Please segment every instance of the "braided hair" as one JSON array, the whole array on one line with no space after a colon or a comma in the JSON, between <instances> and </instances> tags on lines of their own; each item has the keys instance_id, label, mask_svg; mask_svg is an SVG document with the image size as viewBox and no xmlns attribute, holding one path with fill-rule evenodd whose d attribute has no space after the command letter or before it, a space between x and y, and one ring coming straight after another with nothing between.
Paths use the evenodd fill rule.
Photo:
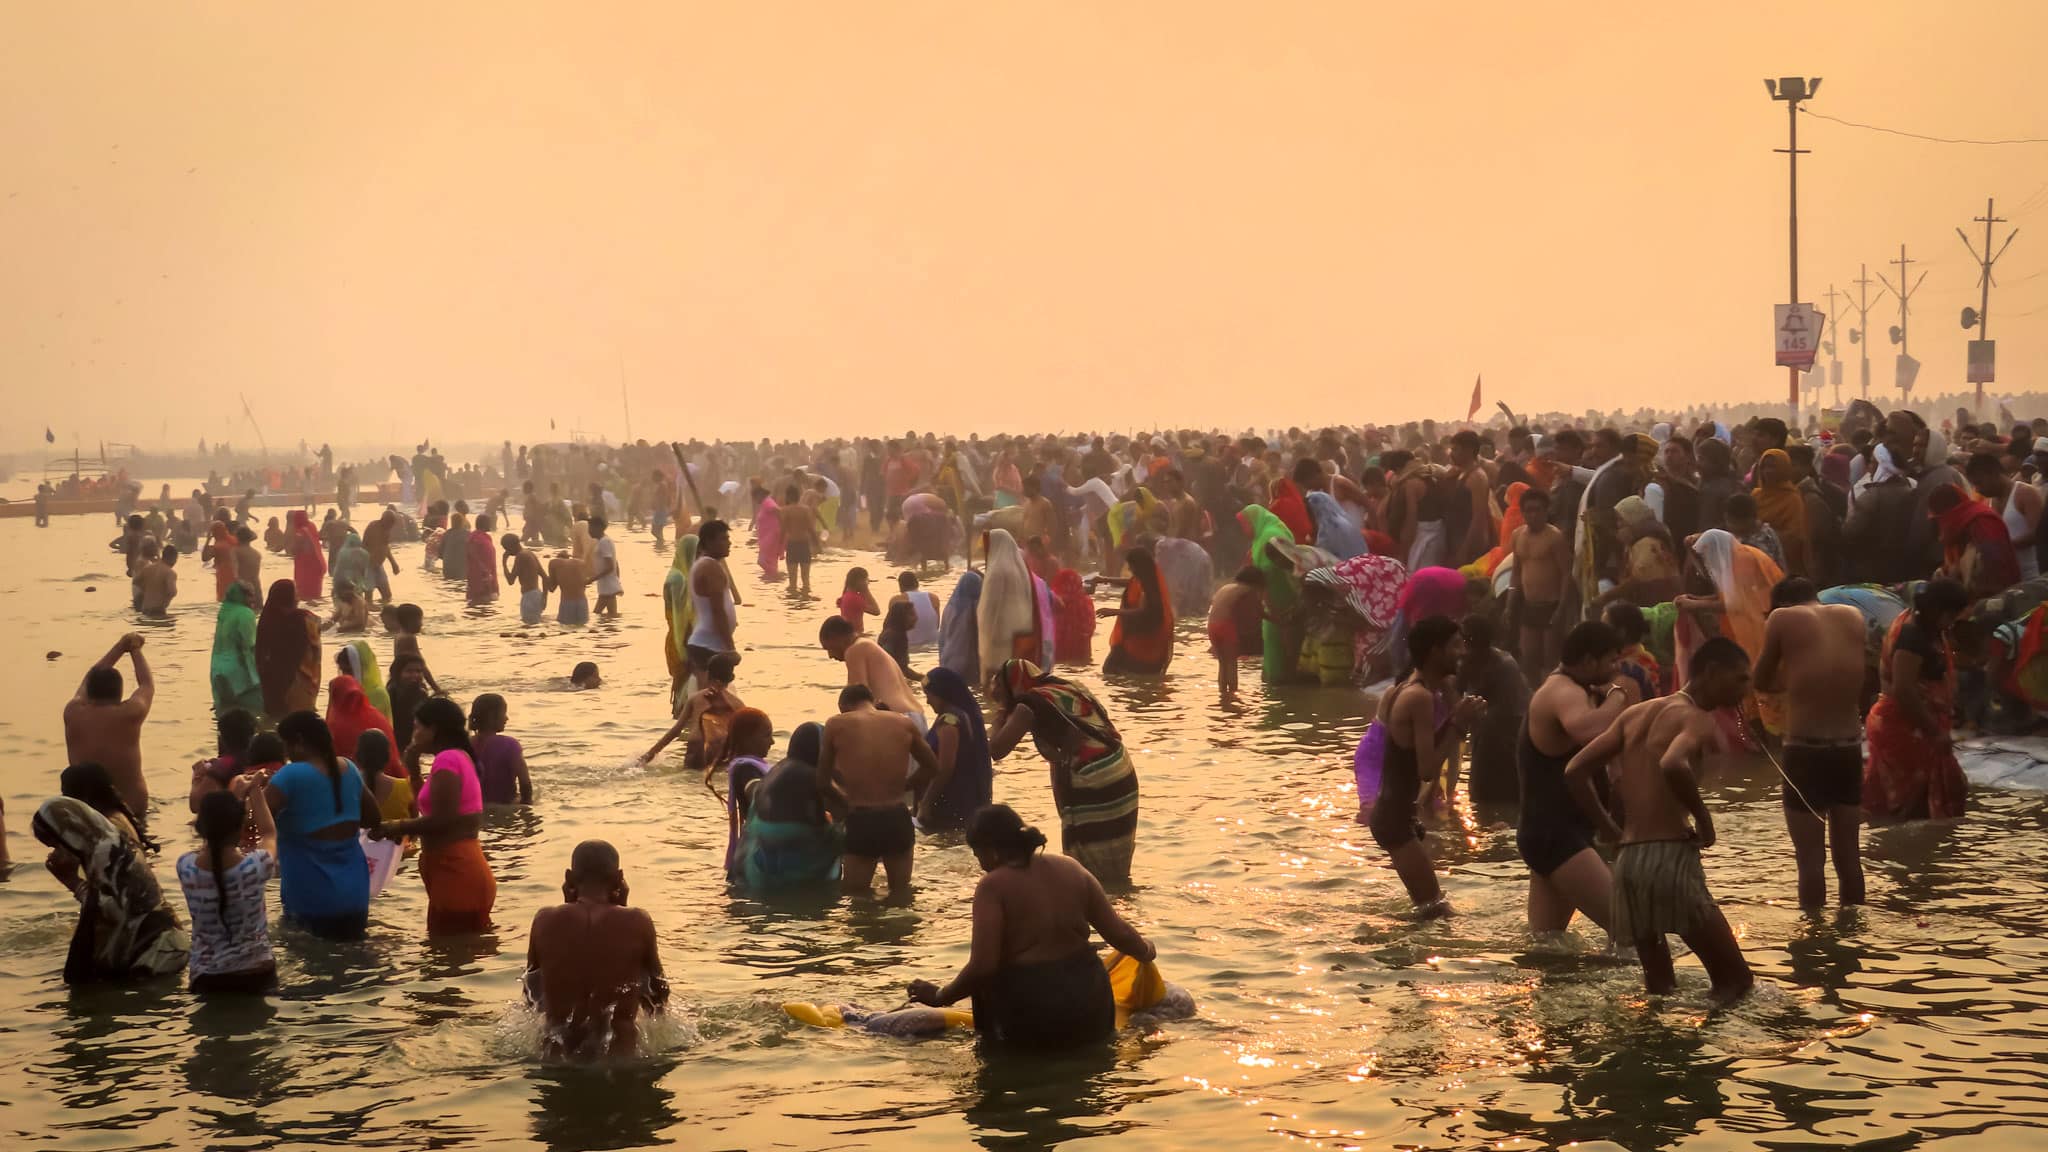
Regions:
<instances>
[{"instance_id":1,"label":"braided hair","mask_svg":"<svg viewBox=\"0 0 2048 1152\"><path fill-rule=\"evenodd\" d=\"M336 812L341 810L343 798L342 779L342 765L335 748L332 733L325 720L313 711L305 710L287 715L278 725L278 735L290 745L295 745L309 752L309 758L330 781Z\"/></svg>"},{"instance_id":2,"label":"braided hair","mask_svg":"<svg viewBox=\"0 0 2048 1152\"><path fill-rule=\"evenodd\" d=\"M196 829L205 842L218 898L218 912L224 933L232 935L233 929L228 891L225 875L224 855L227 848L239 841L246 816L245 804L231 792L223 790L209 793L201 798L195 822Z\"/></svg>"}]
</instances>

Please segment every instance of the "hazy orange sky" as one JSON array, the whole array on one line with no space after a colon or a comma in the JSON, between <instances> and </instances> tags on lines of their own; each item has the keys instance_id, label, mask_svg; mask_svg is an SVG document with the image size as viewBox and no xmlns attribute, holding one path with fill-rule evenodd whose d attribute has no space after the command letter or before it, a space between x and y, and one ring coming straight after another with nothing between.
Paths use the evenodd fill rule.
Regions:
<instances>
[{"instance_id":1,"label":"hazy orange sky","mask_svg":"<svg viewBox=\"0 0 2048 1152\"><path fill-rule=\"evenodd\" d=\"M623 362L635 437L806 435L935 428L966 433L1101 425L1351 423L1461 414L1473 377L1520 410L1783 396L1785 374L1770 365L1770 308L1786 291L1785 118L1759 80L1793 72L1825 78L1814 111L1942 136L2048 136L2041 72L2048 5L1863 3L1789 5L1204 3L288 4L9 4L0 61L0 362L10 448L34 447L47 423L61 436L189 447L199 436L254 444L236 394L246 393L271 443L547 438L547 424L619 438ZM2020 229L1991 302L2004 392L2048 383L2048 146L1973 148L1922 143L1801 118L1802 295L1814 301L1909 247L1928 273L1913 325L1923 393L1959 386L1976 269L1954 232L1995 195ZM1888 386L1890 298L1871 317Z\"/></svg>"}]
</instances>

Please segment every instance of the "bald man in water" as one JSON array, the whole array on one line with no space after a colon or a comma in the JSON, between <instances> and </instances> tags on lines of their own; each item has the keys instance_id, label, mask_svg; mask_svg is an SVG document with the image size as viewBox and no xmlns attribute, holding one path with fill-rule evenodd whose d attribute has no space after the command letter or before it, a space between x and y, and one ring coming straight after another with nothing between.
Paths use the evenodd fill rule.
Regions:
<instances>
[{"instance_id":1,"label":"bald man in water","mask_svg":"<svg viewBox=\"0 0 2048 1152\"><path fill-rule=\"evenodd\" d=\"M641 1010L659 1011L667 1004L669 989L662 970L654 926L648 912L627 906L628 890L617 850L603 840L588 840L575 847L562 889L564 902L537 911L530 929L528 963L523 982L526 999L544 1015L547 1025L543 1058L582 1060L633 1056L637 1047L637 1020Z\"/></svg>"},{"instance_id":2,"label":"bald man in water","mask_svg":"<svg viewBox=\"0 0 2048 1152\"><path fill-rule=\"evenodd\" d=\"M133 813L147 813L149 797L141 762L140 735L153 703L154 681L143 652L144 636L132 632L125 635L87 671L74 698L64 706L63 719L68 763L76 764L97 762L106 768L123 800ZM123 680L116 664L124 654L131 657L136 685L132 694L122 699Z\"/></svg>"}]
</instances>

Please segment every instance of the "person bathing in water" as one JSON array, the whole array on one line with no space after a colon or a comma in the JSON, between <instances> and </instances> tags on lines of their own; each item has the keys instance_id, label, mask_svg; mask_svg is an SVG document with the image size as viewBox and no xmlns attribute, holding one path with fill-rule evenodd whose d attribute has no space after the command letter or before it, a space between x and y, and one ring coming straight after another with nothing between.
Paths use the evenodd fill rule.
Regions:
<instances>
[{"instance_id":1,"label":"person bathing in water","mask_svg":"<svg viewBox=\"0 0 2048 1152\"><path fill-rule=\"evenodd\" d=\"M1458 697L1454 681L1465 652L1459 625L1448 617L1436 616L1419 621L1407 636L1413 673L1381 699L1378 719L1387 731L1380 789L1365 821L1375 842L1386 852L1419 914L1426 918L1450 914L1451 907L1439 884L1423 841L1424 831L1417 813L1424 783L1437 780L1459 737L1483 713L1486 702L1478 696Z\"/></svg>"},{"instance_id":2,"label":"person bathing in water","mask_svg":"<svg viewBox=\"0 0 2048 1152\"><path fill-rule=\"evenodd\" d=\"M1043 853L1048 839L1005 804L978 809L970 821L966 839L984 872L973 895L971 947L968 963L943 987L922 979L910 984L907 997L915 1003L941 1008L971 996L976 1030L989 1039L1017 1047L1044 1050L1070 1049L1106 1040L1115 1030L1115 1002L1105 967L1091 945L1091 928L1120 953L1146 963L1155 960L1156 948L1117 914L1097 879L1075 859Z\"/></svg>"},{"instance_id":3,"label":"person bathing in water","mask_svg":"<svg viewBox=\"0 0 2048 1152\"><path fill-rule=\"evenodd\" d=\"M917 726L902 714L877 709L874 695L865 686L853 685L841 691L840 713L826 721L817 774L820 796L827 810L846 813L841 890L854 895L871 893L875 867L882 865L888 881L888 902L907 905L910 897L915 834L912 813L902 800L906 792L920 793L937 771L936 757Z\"/></svg>"},{"instance_id":4,"label":"person bathing in water","mask_svg":"<svg viewBox=\"0 0 2048 1152\"><path fill-rule=\"evenodd\" d=\"M642 1011L659 1012L668 1004L669 988L662 969L654 923L646 911L628 906L628 888L617 849L603 840L586 840L575 847L562 886L563 903L538 910L532 921L523 987L526 998L546 1019L543 1060L584 1060L631 1057L638 1049L638 1018Z\"/></svg>"},{"instance_id":5,"label":"person bathing in water","mask_svg":"<svg viewBox=\"0 0 2048 1152\"><path fill-rule=\"evenodd\" d=\"M1751 676L1747 654L1731 639L1714 636L1692 654L1686 690L1628 708L1608 730L1574 755L1564 772L1573 794L1603 840L1620 844L1613 871L1613 935L1635 947L1642 964L1646 990L1655 996L1675 991L1676 979L1665 936L1678 934L1707 968L1715 1001L1728 1003L1750 991L1755 979L1735 937L1707 888L1699 854L1716 843L1715 826L1697 788L1696 767L1705 753L1719 743L1715 710L1738 706L1749 692ZM1625 824L1618 827L1592 782L1612 761L1619 764L1618 794Z\"/></svg>"}]
</instances>

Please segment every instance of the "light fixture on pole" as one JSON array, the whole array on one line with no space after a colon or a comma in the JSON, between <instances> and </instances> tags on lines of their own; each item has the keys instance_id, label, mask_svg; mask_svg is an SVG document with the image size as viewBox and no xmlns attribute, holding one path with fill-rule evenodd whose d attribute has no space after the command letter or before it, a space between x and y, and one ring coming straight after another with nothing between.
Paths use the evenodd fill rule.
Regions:
<instances>
[{"instance_id":1,"label":"light fixture on pole","mask_svg":"<svg viewBox=\"0 0 2048 1152\"><path fill-rule=\"evenodd\" d=\"M1799 305L1798 268L1797 159L1801 151L1796 145L1798 104L1814 96L1821 82L1821 78L1807 78L1794 76L1763 80L1773 99L1787 104L1790 135L1787 149L1779 150L1788 154L1790 177L1789 249L1790 255L1790 291L1787 303L1796 309ZM1791 427L1798 428L1799 388L1799 367L1793 364L1789 369L1789 404L1791 412Z\"/></svg>"}]
</instances>

